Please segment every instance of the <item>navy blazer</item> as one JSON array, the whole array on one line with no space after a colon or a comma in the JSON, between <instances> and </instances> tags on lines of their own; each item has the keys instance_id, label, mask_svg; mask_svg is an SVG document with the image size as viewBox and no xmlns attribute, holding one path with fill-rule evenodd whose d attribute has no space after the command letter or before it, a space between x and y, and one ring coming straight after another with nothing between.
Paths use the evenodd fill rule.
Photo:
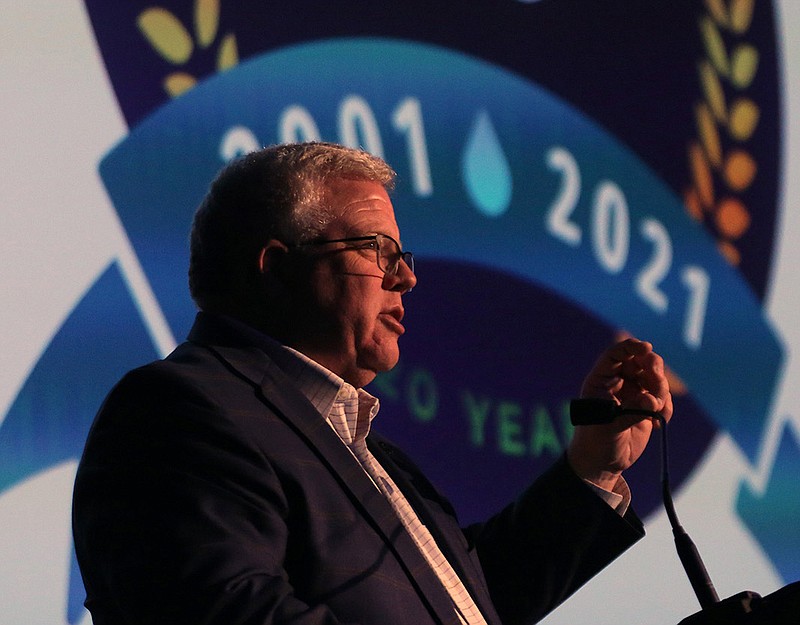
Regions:
<instances>
[{"instance_id":1,"label":"navy blazer","mask_svg":"<svg viewBox=\"0 0 800 625\"><path fill-rule=\"evenodd\" d=\"M270 624L459 625L452 602L387 502L333 430L263 349L253 345L222 319L201 313L187 341L165 359L128 373L109 394L92 427L76 478L73 507L75 547L95 625L152 624ZM403 453L373 432L367 440L374 455L401 488L473 596L489 624L531 623L541 618L643 534L642 525L632 512L622 519L585 486L561 460L515 502L483 524L461 529L451 506Z\"/></svg>"}]
</instances>

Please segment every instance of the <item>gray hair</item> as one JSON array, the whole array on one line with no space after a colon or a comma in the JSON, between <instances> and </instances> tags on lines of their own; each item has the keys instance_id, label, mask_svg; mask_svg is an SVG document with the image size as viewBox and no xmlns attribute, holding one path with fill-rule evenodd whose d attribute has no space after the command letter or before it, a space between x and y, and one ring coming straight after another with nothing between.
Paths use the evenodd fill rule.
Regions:
<instances>
[{"instance_id":1,"label":"gray hair","mask_svg":"<svg viewBox=\"0 0 800 625\"><path fill-rule=\"evenodd\" d=\"M241 298L246 296L257 276L257 256L267 241L275 239L291 244L308 241L319 235L331 220L333 207L325 206L326 183L330 180L349 179L377 182L389 191L394 187L395 173L383 160L366 152L331 143L312 142L268 147L246 155L232 162L220 171L193 217L190 240L189 288L194 301L203 310L225 312Z\"/></svg>"}]
</instances>

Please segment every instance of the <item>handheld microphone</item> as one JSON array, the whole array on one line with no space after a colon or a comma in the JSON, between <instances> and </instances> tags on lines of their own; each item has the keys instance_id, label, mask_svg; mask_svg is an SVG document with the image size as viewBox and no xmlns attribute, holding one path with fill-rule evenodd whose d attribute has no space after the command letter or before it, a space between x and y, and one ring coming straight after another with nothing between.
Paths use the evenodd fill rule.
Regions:
<instances>
[{"instance_id":1,"label":"handheld microphone","mask_svg":"<svg viewBox=\"0 0 800 625\"><path fill-rule=\"evenodd\" d=\"M632 409L624 408L613 400L608 399L582 398L570 400L570 417L573 425L595 425L612 423L619 416L627 414L634 414L659 418L661 413L640 409Z\"/></svg>"},{"instance_id":2,"label":"handheld microphone","mask_svg":"<svg viewBox=\"0 0 800 625\"><path fill-rule=\"evenodd\" d=\"M641 409L624 408L613 400L607 399L582 398L570 401L570 417L573 425L595 425L612 423L619 416L627 414L636 414L657 418L661 427L661 437L662 499L673 532L677 553L698 600L703 609L720 602L717 593L694 543L679 523L672 500L669 476L667 438L667 422L660 413Z\"/></svg>"}]
</instances>

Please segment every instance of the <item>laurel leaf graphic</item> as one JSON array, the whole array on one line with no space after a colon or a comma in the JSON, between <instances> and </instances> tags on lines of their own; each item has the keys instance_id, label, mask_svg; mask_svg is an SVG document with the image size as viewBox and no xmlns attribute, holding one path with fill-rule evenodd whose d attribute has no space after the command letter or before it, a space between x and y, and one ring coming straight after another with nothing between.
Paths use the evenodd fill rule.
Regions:
<instances>
[{"instance_id":1,"label":"laurel leaf graphic","mask_svg":"<svg viewBox=\"0 0 800 625\"><path fill-rule=\"evenodd\" d=\"M227 34L221 42L218 52L217 61L217 68L221 71L234 66L238 63L238 52L235 34Z\"/></svg>"},{"instance_id":2,"label":"laurel leaf graphic","mask_svg":"<svg viewBox=\"0 0 800 625\"><path fill-rule=\"evenodd\" d=\"M730 71L730 65L725 46L721 35L715 23L710 18L703 18L700 22L700 28L703 40L708 56L718 73L723 76L728 76Z\"/></svg>"},{"instance_id":3,"label":"laurel leaf graphic","mask_svg":"<svg viewBox=\"0 0 800 625\"><path fill-rule=\"evenodd\" d=\"M736 88L743 89L750 86L757 72L759 60L759 55L757 50L754 46L747 44L742 44L733 52L731 64L731 81Z\"/></svg>"},{"instance_id":4,"label":"laurel leaf graphic","mask_svg":"<svg viewBox=\"0 0 800 625\"><path fill-rule=\"evenodd\" d=\"M683 200L686 208L690 216L698 222L702 222L703 218L703 210L697 189L693 187L690 187L685 190Z\"/></svg>"},{"instance_id":5,"label":"laurel leaf graphic","mask_svg":"<svg viewBox=\"0 0 800 625\"><path fill-rule=\"evenodd\" d=\"M711 207L714 202L713 178L704 153L702 148L698 143L694 142L690 145L689 152L689 159L696 192L702 205L706 207Z\"/></svg>"},{"instance_id":6,"label":"laurel leaf graphic","mask_svg":"<svg viewBox=\"0 0 800 625\"><path fill-rule=\"evenodd\" d=\"M707 61L701 61L698 67L701 85L705 94L705 98L716 120L722 122L726 120L727 115L725 94L717 74L711 64Z\"/></svg>"},{"instance_id":7,"label":"laurel leaf graphic","mask_svg":"<svg viewBox=\"0 0 800 625\"><path fill-rule=\"evenodd\" d=\"M752 20L754 9L754 0L732 0L730 13L731 21L731 28L736 34L741 34L748 30Z\"/></svg>"},{"instance_id":8,"label":"laurel leaf graphic","mask_svg":"<svg viewBox=\"0 0 800 625\"><path fill-rule=\"evenodd\" d=\"M724 0L704 0L709 13L717 23L722 26L728 26L728 15Z\"/></svg>"},{"instance_id":9,"label":"laurel leaf graphic","mask_svg":"<svg viewBox=\"0 0 800 625\"><path fill-rule=\"evenodd\" d=\"M731 189L738 192L744 191L751 185L755 177L757 170L757 164L750 154L743 150L734 150L727 158L724 168L724 174L726 182Z\"/></svg>"},{"instance_id":10,"label":"laurel leaf graphic","mask_svg":"<svg viewBox=\"0 0 800 625\"><path fill-rule=\"evenodd\" d=\"M731 243L725 240L719 240L717 246L720 252L731 266L738 266L741 261L741 255L738 249Z\"/></svg>"},{"instance_id":11,"label":"laurel leaf graphic","mask_svg":"<svg viewBox=\"0 0 800 625\"><path fill-rule=\"evenodd\" d=\"M751 219L749 213L744 205L740 200L731 197L721 201L716 212L716 219L717 227L721 234L730 239L739 239L749 228Z\"/></svg>"},{"instance_id":12,"label":"laurel leaf graphic","mask_svg":"<svg viewBox=\"0 0 800 625\"><path fill-rule=\"evenodd\" d=\"M758 106L749 98L740 98L733 103L731 107L729 130L732 137L737 140L744 141L750 139L758 125L760 114Z\"/></svg>"},{"instance_id":13,"label":"laurel leaf graphic","mask_svg":"<svg viewBox=\"0 0 800 625\"><path fill-rule=\"evenodd\" d=\"M164 87L166 92L173 98L177 97L195 86L196 82L197 82L195 77L184 72L174 72L167 76L164 81Z\"/></svg>"},{"instance_id":14,"label":"laurel leaf graphic","mask_svg":"<svg viewBox=\"0 0 800 625\"><path fill-rule=\"evenodd\" d=\"M720 167L722 163L722 151L721 142L717 128L709 108L706 104L701 103L696 106L695 112L697 128L704 149L709 161L714 168Z\"/></svg>"},{"instance_id":15,"label":"laurel leaf graphic","mask_svg":"<svg viewBox=\"0 0 800 625\"><path fill-rule=\"evenodd\" d=\"M145 10L140 14L137 23L139 28L154 48L166 59L174 64L181 64L186 62L190 57L193 51L193 45L191 37L179 20L167 10L156 7Z\"/></svg>"},{"instance_id":16,"label":"laurel leaf graphic","mask_svg":"<svg viewBox=\"0 0 800 625\"><path fill-rule=\"evenodd\" d=\"M219 0L196 0L194 17L195 21L195 27L198 44L203 48L207 48L213 41L217 35L219 23L220 7Z\"/></svg>"}]
</instances>

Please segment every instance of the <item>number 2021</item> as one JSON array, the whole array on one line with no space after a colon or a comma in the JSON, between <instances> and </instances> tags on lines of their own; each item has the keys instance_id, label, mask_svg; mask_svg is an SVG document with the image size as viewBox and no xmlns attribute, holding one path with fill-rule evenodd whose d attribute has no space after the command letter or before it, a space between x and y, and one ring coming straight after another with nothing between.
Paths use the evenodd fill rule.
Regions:
<instances>
[{"instance_id":1,"label":"number 2021","mask_svg":"<svg viewBox=\"0 0 800 625\"><path fill-rule=\"evenodd\" d=\"M631 235L631 223L625 195L613 181L604 180L597 185L592 198L589 236L594 256L601 268L611 275L621 272L627 264ZM581 192L580 169L571 153L562 147L553 147L547 152L546 159L548 167L562 176L558 194L546 214L546 228L550 234L569 246L579 247L583 239L583 228L572 218ZM645 217L639 223L639 235L651 245L651 253L647 261L637 272L633 286L636 294L646 305L659 314L667 314L670 300L661 287L673 266L672 240L667 229L657 218ZM682 339L689 348L696 349L701 345L710 284L708 273L701 266L685 265L680 268L680 280L688 292L682 327Z\"/></svg>"}]
</instances>

